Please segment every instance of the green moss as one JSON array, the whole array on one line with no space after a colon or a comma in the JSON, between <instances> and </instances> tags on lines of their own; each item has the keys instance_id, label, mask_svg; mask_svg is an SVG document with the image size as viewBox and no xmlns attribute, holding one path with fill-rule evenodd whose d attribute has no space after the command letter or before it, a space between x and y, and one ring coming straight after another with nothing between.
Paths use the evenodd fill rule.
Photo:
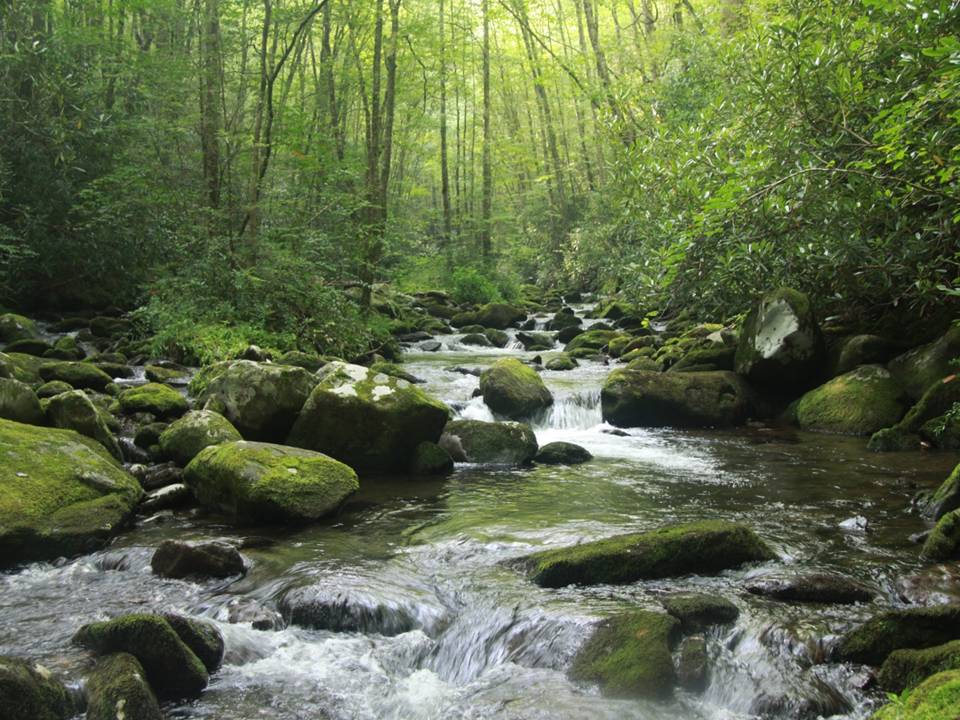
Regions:
<instances>
[{"instance_id":1,"label":"green moss","mask_svg":"<svg viewBox=\"0 0 960 720\"><path fill-rule=\"evenodd\" d=\"M867 446L870 451L877 452L888 452L914 450L920 448L920 436L907 433L896 427L891 427L880 430L873 434L870 439Z\"/></svg>"},{"instance_id":2,"label":"green moss","mask_svg":"<svg viewBox=\"0 0 960 720\"><path fill-rule=\"evenodd\" d=\"M733 370L735 348L714 344L709 347L693 349L671 366L671 371L689 371L695 367L711 370Z\"/></svg>"},{"instance_id":3,"label":"green moss","mask_svg":"<svg viewBox=\"0 0 960 720\"><path fill-rule=\"evenodd\" d=\"M533 581L544 587L560 587L568 585L625 584L642 579L653 579L694 574L712 574L750 562L759 562L775 559L773 552L749 529L741 525L719 521L704 521L696 523L670 526L646 533L624 535L531 555L525 560Z\"/></svg>"},{"instance_id":4,"label":"green moss","mask_svg":"<svg viewBox=\"0 0 960 720\"><path fill-rule=\"evenodd\" d=\"M446 405L404 380L359 366L333 361L321 371L321 381L307 399L287 439L288 444L325 453L349 465L361 473L404 473L410 467L416 447L422 442L437 442L450 413Z\"/></svg>"},{"instance_id":5,"label":"green moss","mask_svg":"<svg viewBox=\"0 0 960 720\"><path fill-rule=\"evenodd\" d=\"M51 676L51 672L42 666L17 658L0 656L0 718L12 720L65 720L72 717L77 709L63 684Z\"/></svg>"},{"instance_id":6,"label":"green moss","mask_svg":"<svg viewBox=\"0 0 960 720\"><path fill-rule=\"evenodd\" d=\"M943 561L955 559L960 559L960 509L945 514L940 519L925 541L921 553L923 558L933 561Z\"/></svg>"},{"instance_id":7,"label":"green moss","mask_svg":"<svg viewBox=\"0 0 960 720\"><path fill-rule=\"evenodd\" d=\"M6 565L29 560L49 559L99 548L128 521L141 494L139 484L97 443L72 431L38 427L0 420L0 564Z\"/></svg>"},{"instance_id":8,"label":"green moss","mask_svg":"<svg viewBox=\"0 0 960 720\"><path fill-rule=\"evenodd\" d=\"M176 417L185 413L189 408L186 398L169 386L157 383L148 383L144 385L127 389L119 394L119 407L124 414L149 413L162 418Z\"/></svg>"},{"instance_id":9,"label":"green moss","mask_svg":"<svg viewBox=\"0 0 960 720\"><path fill-rule=\"evenodd\" d=\"M495 362L480 375L480 388L484 401L494 413L516 420L527 418L553 404L553 397L536 371L514 358L505 358Z\"/></svg>"},{"instance_id":10,"label":"green moss","mask_svg":"<svg viewBox=\"0 0 960 720\"><path fill-rule=\"evenodd\" d=\"M11 343L20 340L34 338L39 335L38 329L33 321L21 315L13 313L0 314L0 342L7 343Z\"/></svg>"},{"instance_id":11,"label":"green moss","mask_svg":"<svg viewBox=\"0 0 960 720\"><path fill-rule=\"evenodd\" d=\"M960 353L960 327L954 327L938 340L900 355L889 363L888 367L893 376L913 399L921 399L929 388L954 372L954 360Z\"/></svg>"},{"instance_id":12,"label":"green moss","mask_svg":"<svg viewBox=\"0 0 960 720\"><path fill-rule=\"evenodd\" d=\"M122 454L117 440L110 431L98 410L84 392L76 389L51 397L46 408L46 415L49 423L54 427L73 430L95 440L105 447L115 459L122 461Z\"/></svg>"},{"instance_id":13,"label":"green moss","mask_svg":"<svg viewBox=\"0 0 960 720\"><path fill-rule=\"evenodd\" d=\"M955 720L957 716L957 709L960 705L960 671L953 670L939 673L930 677L913 690L906 693L900 698L883 708L873 716L873 720Z\"/></svg>"},{"instance_id":14,"label":"green moss","mask_svg":"<svg viewBox=\"0 0 960 720\"><path fill-rule=\"evenodd\" d=\"M202 367L192 378L188 386L188 390L191 396L198 397L202 396L210 382L221 375L232 365L234 361L222 361ZM295 365L295 363L285 363L283 364Z\"/></svg>"},{"instance_id":15,"label":"green moss","mask_svg":"<svg viewBox=\"0 0 960 720\"><path fill-rule=\"evenodd\" d=\"M300 367L239 360L226 366L205 368L195 378L190 388L205 387L198 397L198 403L223 414L246 439L274 442L281 442L286 438L298 415L317 383L316 377Z\"/></svg>"},{"instance_id":16,"label":"green moss","mask_svg":"<svg viewBox=\"0 0 960 720\"><path fill-rule=\"evenodd\" d=\"M86 720L118 720L128 718L132 720L163 720L156 696L146 679L145 671L137 658L128 653L120 652L108 655L99 661L88 677L86 687L87 703Z\"/></svg>"},{"instance_id":17,"label":"green moss","mask_svg":"<svg viewBox=\"0 0 960 720\"><path fill-rule=\"evenodd\" d=\"M380 361L372 364L369 370L374 373L381 373L416 384L421 381L410 373L403 369L401 365L384 361Z\"/></svg>"},{"instance_id":18,"label":"green moss","mask_svg":"<svg viewBox=\"0 0 960 720\"><path fill-rule=\"evenodd\" d=\"M201 661L209 673L215 672L220 666L224 656L225 648L223 637L212 623L187 617L173 613L164 613L163 617L170 625L180 639Z\"/></svg>"},{"instance_id":19,"label":"green moss","mask_svg":"<svg viewBox=\"0 0 960 720\"><path fill-rule=\"evenodd\" d=\"M661 373L627 368L615 370L608 375L601 392L602 411L604 420L620 427L659 426L692 427L739 425L747 419L752 404L747 386L736 374L728 372Z\"/></svg>"},{"instance_id":20,"label":"green moss","mask_svg":"<svg viewBox=\"0 0 960 720\"><path fill-rule=\"evenodd\" d=\"M205 410L190 412L168 426L151 444L158 442L165 457L183 466L189 463L200 451L209 446L243 439L240 434L227 419L220 414Z\"/></svg>"},{"instance_id":21,"label":"green moss","mask_svg":"<svg viewBox=\"0 0 960 720\"><path fill-rule=\"evenodd\" d=\"M420 476L433 475L445 475L451 473L454 467L454 462L449 453L435 443L429 442L422 442L417 446L412 463L410 473Z\"/></svg>"},{"instance_id":22,"label":"green moss","mask_svg":"<svg viewBox=\"0 0 960 720\"><path fill-rule=\"evenodd\" d=\"M960 604L887 611L876 616L846 634L841 638L837 651L840 660L880 666L891 652L901 649L920 649L932 647L960 638Z\"/></svg>"},{"instance_id":23,"label":"green moss","mask_svg":"<svg viewBox=\"0 0 960 720\"><path fill-rule=\"evenodd\" d=\"M684 632L695 632L711 625L734 623L739 615L739 610L732 602L720 596L701 594L672 595L661 601L668 614L679 620Z\"/></svg>"},{"instance_id":24,"label":"green moss","mask_svg":"<svg viewBox=\"0 0 960 720\"><path fill-rule=\"evenodd\" d=\"M42 357L48 352L53 350L53 346L45 340L39 339L22 339L8 344L4 349L9 353L22 353Z\"/></svg>"},{"instance_id":25,"label":"green moss","mask_svg":"<svg viewBox=\"0 0 960 720\"><path fill-rule=\"evenodd\" d=\"M187 370L179 368L173 368L154 365L146 365L145 372L147 378L150 382L161 383L168 383L186 380L189 374Z\"/></svg>"},{"instance_id":26,"label":"green moss","mask_svg":"<svg viewBox=\"0 0 960 720\"><path fill-rule=\"evenodd\" d=\"M11 365L13 378L30 385L34 385L39 384L42 380L40 372L40 368L44 365L48 364L49 360L22 353L9 353L5 356Z\"/></svg>"},{"instance_id":27,"label":"green moss","mask_svg":"<svg viewBox=\"0 0 960 720\"><path fill-rule=\"evenodd\" d=\"M950 511L960 508L960 464L958 464L944 482L938 488L931 497L924 510L924 514L938 520Z\"/></svg>"},{"instance_id":28,"label":"green moss","mask_svg":"<svg viewBox=\"0 0 960 720\"><path fill-rule=\"evenodd\" d=\"M0 378L0 418L28 424L40 424L43 420L43 415L38 397L29 386L17 380L6 378Z\"/></svg>"},{"instance_id":29,"label":"green moss","mask_svg":"<svg viewBox=\"0 0 960 720\"><path fill-rule=\"evenodd\" d=\"M943 645L920 650L906 649L893 651L883 663L878 676L879 683L885 690L898 693L922 683L927 677L946 670L960 670L960 639Z\"/></svg>"},{"instance_id":30,"label":"green moss","mask_svg":"<svg viewBox=\"0 0 960 720\"><path fill-rule=\"evenodd\" d=\"M37 389L36 393L39 398L50 398L56 395L73 390L72 386L62 381L50 381L42 385Z\"/></svg>"},{"instance_id":31,"label":"green moss","mask_svg":"<svg viewBox=\"0 0 960 720\"><path fill-rule=\"evenodd\" d=\"M186 468L185 481L190 485L201 504L224 513L240 524L271 522L278 523L314 521L335 512L347 497L359 488L358 481L353 469L322 454L297 448L253 442L239 441L208 447L201 451Z\"/></svg>"},{"instance_id":32,"label":"green moss","mask_svg":"<svg viewBox=\"0 0 960 720\"><path fill-rule=\"evenodd\" d=\"M679 623L669 615L647 611L638 611L609 618L602 622L574 658L569 674L573 680L597 683L605 694L623 697L649 696L662 698L670 695L676 680L671 651Z\"/></svg>"},{"instance_id":33,"label":"green moss","mask_svg":"<svg viewBox=\"0 0 960 720\"><path fill-rule=\"evenodd\" d=\"M300 351L288 351L279 357L276 361L277 364L301 367L311 372L315 372L325 365L326 361L318 355L305 353Z\"/></svg>"},{"instance_id":34,"label":"green moss","mask_svg":"<svg viewBox=\"0 0 960 720\"><path fill-rule=\"evenodd\" d=\"M92 623L84 626L74 635L73 642L100 655L123 652L133 655L141 664L151 685L161 699L173 699L198 696L208 683L208 674L201 660L185 645L165 618L156 615L142 614L131 614L109 621Z\"/></svg>"},{"instance_id":35,"label":"green moss","mask_svg":"<svg viewBox=\"0 0 960 720\"><path fill-rule=\"evenodd\" d=\"M484 335L494 347L503 348L509 343L509 336L502 330L491 328L486 328L483 332Z\"/></svg>"},{"instance_id":36,"label":"green moss","mask_svg":"<svg viewBox=\"0 0 960 720\"><path fill-rule=\"evenodd\" d=\"M588 330L574 337L565 347L565 351L569 353L580 350L589 350L595 353L600 351L607 347L610 342L621 335L618 331L610 330Z\"/></svg>"},{"instance_id":37,"label":"green moss","mask_svg":"<svg viewBox=\"0 0 960 720\"><path fill-rule=\"evenodd\" d=\"M545 366L547 370L556 371L569 371L579 366L576 360L568 354L564 353L551 358L547 361Z\"/></svg>"},{"instance_id":38,"label":"green moss","mask_svg":"<svg viewBox=\"0 0 960 720\"><path fill-rule=\"evenodd\" d=\"M458 420L447 423L440 443L456 461L489 464L522 465L530 462L537 453L538 447L535 435L529 425L513 422L501 422L497 423L472 420Z\"/></svg>"},{"instance_id":39,"label":"green moss","mask_svg":"<svg viewBox=\"0 0 960 720\"><path fill-rule=\"evenodd\" d=\"M855 435L868 435L899 421L905 410L903 393L888 371L878 365L866 365L840 376L805 394L798 403L796 413L798 424L805 429Z\"/></svg>"},{"instance_id":40,"label":"green moss","mask_svg":"<svg viewBox=\"0 0 960 720\"><path fill-rule=\"evenodd\" d=\"M90 363L82 362L72 362L64 361L43 364L39 368L39 375L45 381L59 380L66 382L75 388L88 388L101 391L112 382L112 377Z\"/></svg>"}]
</instances>

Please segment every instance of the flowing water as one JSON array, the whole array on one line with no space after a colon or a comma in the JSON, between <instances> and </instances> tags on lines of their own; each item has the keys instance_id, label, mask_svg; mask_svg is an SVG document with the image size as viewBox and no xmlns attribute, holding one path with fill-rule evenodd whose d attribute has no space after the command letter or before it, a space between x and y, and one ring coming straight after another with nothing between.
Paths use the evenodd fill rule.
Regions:
<instances>
[{"instance_id":1,"label":"flowing water","mask_svg":"<svg viewBox=\"0 0 960 720\"><path fill-rule=\"evenodd\" d=\"M120 613L171 609L213 619L226 637L226 661L200 700L165 708L169 717L227 720L522 718L564 719L605 718L736 720L750 718L866 717L883 697L865 685L863 668L824 663L836 635L873 612L921 596L924 601L954 600L949 567L911 584L904 580L922 569L908 536L925 526L908 505L916 490L936 487L955 462L951 455L867 454L863 440L754 427L725 433L633 429L624 437L602 423L598 392L609 367L584 361L575 371L542 373L557 402L534 426L540 444L562 439L584 445L596 458L585 466L509 469L463 465L446 479L369 478L334 523L282 533L266 528L230 529L196 513L164 514L141 523L102 552L56 564L37 564L0 577L0 653L31 656L78 683L89 660L68 641L81 624ZM702 695L679 692L670 702L612 700L565 678L570 660L599 617L636 607L659 608L658 598L677 591L699 591L727 597L742 611L738 622L709 632L710 683ZM507 562L536 550L705 518L731 519L750 525L777 550L779 561L709 577L690 577L615 587L540 589ZM447 335L439 352L408 352L407 369L465 418L492 419L482 401L472 397L478 378L450 368L479 368L506 354L529 359L536 353L461 346L458 335ZM148 568L153 547L167 537L241 540L251 568L242 580L198 582L157 579ZM762 574L794 570L835 570L876 590L876 604L850 607L780 603L745 593L745 581Z\"/></svg>"}]
</instances>

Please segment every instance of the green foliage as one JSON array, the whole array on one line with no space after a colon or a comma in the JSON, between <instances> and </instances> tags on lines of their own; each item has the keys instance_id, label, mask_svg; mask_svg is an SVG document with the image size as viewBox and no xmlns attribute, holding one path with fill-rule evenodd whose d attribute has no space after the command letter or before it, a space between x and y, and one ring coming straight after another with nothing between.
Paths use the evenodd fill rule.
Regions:
<instances>
[{"instance_id":1,"label":"green foliage","mask_svg":"<svg viewBox=\"0 0 960 720\"><path fill-rule=\"evenodd\" d=\"M485 275L475 268L471 267L464 267L454 270L450 280L450 291L455 301L461 303L484 304L503 300L503 297L495 283Z\"/></svg>"}]
</instances>

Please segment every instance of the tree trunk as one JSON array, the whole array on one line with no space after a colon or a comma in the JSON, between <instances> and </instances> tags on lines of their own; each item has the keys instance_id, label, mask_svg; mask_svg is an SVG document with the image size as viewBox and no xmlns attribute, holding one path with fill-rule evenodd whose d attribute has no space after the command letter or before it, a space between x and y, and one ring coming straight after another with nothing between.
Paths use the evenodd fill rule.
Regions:
<instances>
[{"instance_id":1,"label":"tree trunk","mask_svg":"<svg viewBox=\"0 0 960 720\"><path fill-rule=\"evenodd\" d=\"M439 79L440 89L440 132L441 188L442 216L442 236L441 240L448 270L452 269L452 217L450 193L447 130L446 78L446 46L445 13L445 0L440 0L439 5L440 66Z\"/></svg>"},{"instance_id":2,"label":"tree trunk","mask_svg":"<svg viewBox=\"0 0 960 720\"><path fill-rule=\"evenodd\" d=\"M491 233L492 197L493 199L491 145L491 108L490 85L490 33L489 0L482 0L483 28L482 63L483 105L482 171L481 234L481 252L484 259L488 261L492 253Z\"/></svg>"},{"instance_id":3,"label":"tree trunk","mask_svg":"<svg viewBox=\"0 0 960 720\"><path fill-rule=\"evenodd\" d=\"M201 142L203 163L203 170L208 206L212 211L220 207L220 146L219 135L221 127L220 108L220 65L221 61L219 15L219 0L204 0L204 27L201 39L202 75L201 116ZM212 233L213 222L209 227Z\"/></svg>"}]
</instances>

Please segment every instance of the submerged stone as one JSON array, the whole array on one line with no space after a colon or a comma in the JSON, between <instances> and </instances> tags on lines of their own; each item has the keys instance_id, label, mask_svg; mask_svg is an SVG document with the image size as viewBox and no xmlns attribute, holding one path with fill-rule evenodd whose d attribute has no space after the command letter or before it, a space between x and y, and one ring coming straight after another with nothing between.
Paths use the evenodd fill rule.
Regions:
<instances>
[{"instance_id":1,"label":"submerged stone","mask_svg":"<svg viewBox=\"0 0 960 720\"><path fill-rule=\"evenodd\" d=\"M541 447L534 458L535 463L550 465L573 465L585 463L593 459L592 454L584 448L573 443L556 441Z\"/></svg>"},{"instance_id":2,"label":"submerged stone","mask_svg":"<svg viewBox=\"0 0 960 720\"><path fill-rule=\"evenodd\" d=\"M736 605L721 596L702 594L681 594L667 597L661 600L661 604L668 613L679 621L684 632L694 632L702 630L712 625L727 624L735 622L739 616L739 610Z\"/></svg>"},{"instance_id":3,"label":"submerged stone","mask_svg":"<svg viewBox=\"0 0 960 720\"><path fill-rule=\"evenodd\" d=\"M753 580L746 587L750 593L788 602L797 602L851 604L871 601L874 597L874 593L855 582L840 576L824 573L813 573L786 577L760 578Z\"/></svg>"},{"instance_id":4,"label":"submerged stone","mask_svg":"<svg viewBox=\"0 0 960 720\"><path fill-rule=\"evenodd\" d=\"M158 547L151 560L151 568L158 576L178 579L193 576L221 578L244 574L246 570L242 555L234 546L220 542L189 543L176 540L165 540Z\"/></svg>"},{"instance_id":5,"label":"submerged stone","mask_svg":"<svg viewBox=\"0 0 960 720\"><path fill-rule=\"evenodd\" d=\"M666 614L642 610L615 616L602 621L574 658L569 673L573 680L597 683L605 694L617 697L668 697L672 692L677 679L671 654L671 647L676 638L679 622Z\"/></svg>"},{"instance_id":6,"label":"submerged stone","mask_svg":"<svg viewBox=\"0 0 960 720\"><path fill-rule=\"evenodd\" d=\"M568 585L625 584L644 579L654 579L695 574L713 574L751 562L761 562L775 559L775 555L759 537L743 525L720 521L703 521L695 523L669 526L645 533L622 535L569 547L535 553L524 560L533 581L543 587L562 587Z\"/></svg>"}]
</instances>

